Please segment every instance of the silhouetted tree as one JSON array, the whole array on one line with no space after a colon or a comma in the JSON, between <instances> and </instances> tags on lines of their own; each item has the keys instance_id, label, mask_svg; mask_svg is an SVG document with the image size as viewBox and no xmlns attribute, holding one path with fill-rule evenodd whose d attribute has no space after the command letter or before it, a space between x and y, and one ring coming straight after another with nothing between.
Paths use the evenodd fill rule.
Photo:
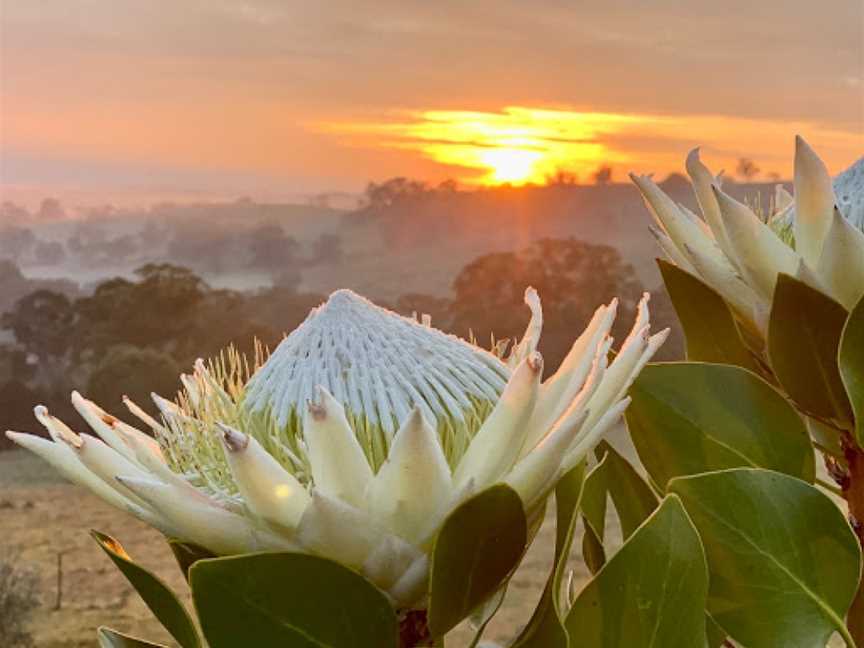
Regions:
<instances>
[{"instance_id":1,"label":"silhouetted tree","mask_svg":"<svg viewBox=\"0 0 864 648\"><path fill-rule=\"evenodd\" d=\"M76 316L73 304L66 295L46 290L38 290L16 301L15 308L0 317L3 328L11 330L22 349L36 359L34 381L53 396L61 390L66 381L73 341Z\"/></svg>"},{"instance_id":2,"label":"silhouetted tree","mask_svg":"<svg viewBox=\"0 0 864 648\"><path fill-rule=\"evenodd\" d=\"M736 169L736 174L740 177L749 182L759 174L760 170L751 158L741 157L738 161Z\"/></svg>"},{"instance_id":3,"label":"silhouetted tree","mask_svg":"<svg viewBox=\"0 0 864 648\"><path fill-rule=\"evenodd\" d=\"M369 207L374 209L390 207L399 202L421 196L429 191L428 185L424 182L396 176L381 183L370 182L367 186L365 196Z\"/></svg>"},{"instance_id":4,"label":"silhouetted tree","mask_svg":"<svg viewBox=\"0 0 864 648\"><path fill-rule=\"evenodd\" d=\"M613 174L612 166L604 165L600 167L592 174L592 178L595 184L600 185L605 185L611 182Z\"/></svg>"},{"instance_id":5,"label":"silhouetted tree","mask_svg":"<svg viewBox=\"0 0 864 648\"><path fill-rule=\"evenodd\" d=\"M144 349L123 345L111 347L94 368L87 384L87 395L105 408L119 414L123 411L122 398L125 394L138 404L152 412L153 408L150 396L151 391L170 398L178 391L181 369L171 356L163 352L152 349Z\"/></svg>"},{"instance_id":6,"label":"silhouetted tree","mask_svg":"<svg viewBox=\"0 0 864 648\"><path fill-rule=\"evenodd\" d=\"M547 367L551 370L560 363L578 333L587 323L597 306L617 296L620 300L617 323L613 333L618 340L622 340L632 322L632 315L643 290L631 266L622 260L617 250L609 246L591 244L571 239L543 239L520 251L488 254L473 261L463 269L454 281L453 330L464 337L471 330L480 344L487 344L491 337L517 339L523 333L530 314L523 303L525 287L532 286L537 289L542 299L545 323L540 348L546 358Z\"/></svg>"}]
</instances>

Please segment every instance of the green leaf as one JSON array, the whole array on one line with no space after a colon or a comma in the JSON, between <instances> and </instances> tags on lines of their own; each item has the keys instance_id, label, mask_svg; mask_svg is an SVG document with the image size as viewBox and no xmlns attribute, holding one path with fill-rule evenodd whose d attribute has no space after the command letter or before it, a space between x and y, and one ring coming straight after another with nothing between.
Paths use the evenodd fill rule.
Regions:
<instances>
[{"instance_id":1,"label":"green leaf","mask_svg":"<svg viewBox=\"0 0 864 648\"><path fill-rule=\"evenodd\" d=\"M398 622L386 596L361 576L332 560L299 553L259 553L197 561L189 570L193 597L204 634L211 648L238 648L248 646L258 648L352 648L356 646L373 646L377 648L395 648L398 644Z\"/></svg>"},{"instance_id":2,"label":"green leaf","mask_svg":"<svg viewBox=\"0 0 864 648\"><path fill-rule=\"evenodd\" d=\"M472 613L474 609L498 590L518 564L527 543L527 523L521 500L515 491L504 485L497 485L483 491L469 499L452 512L444 522L434 544L430 572L428 623L433 637L441 637Z\"/></svg>"},{"instance_id":3,"label":"green leaf","mask_svg":"<svg viewBox=\"0 0 864 648\"><path fill-rule=\"evenodd\" d=\"M569 638L563 623L564 614L560 607L562 581L573 540L580 502L585 482L585 465L583 461L563 476L556 486L556 535L555 550L552 569L540 600L530 621L513 646L520 648L569 648Z\"/></svg>"},{"instance_id":4,"label":"green leaf","mask_svg":"<svg viewBox=\"0 0 864 648\"><path fill-rule=\"evenodd\" d=\"M812 445L804 422L782 394L755 374L739 367L701 363L669 363L646 366L630 389L632 401L625 414L630 434L643 465L656 483L664 487L674 477L737 467L761 467L783 472L812 482L815 477L815 463Z\"/></svg>"},{"instance_id":5,"label":"green leaf","mask_svg":"<svg viewBox=\"0 0 864 648\"><path fill-rule=\"evenodd\" d=\"M664 260L657 260L666 287L685 334L688 360L730 364L758 371L757 363L745 345L733 316L726 302L711 288L691 274Z\"/></svg>"},{"instance_id":6,"label":"green leaf","mask_svg":"<svg viewBox=\"0 0 864 648\"><path fill-rule=\"evenodd\" d=\"M700 643L697 639L706 637L705 599L708 587L708 577L703 550L697 532L677 497L669 495L579 594L566 620L566 626L571 635L579 638L579 645L594 648L692 648Z\"/></svg>"},{"instance_id":7,"label":"green leaf","mask_svg":"<svg viewBox=\"0 0 864 648\"><path fill-rule=\"evenodd\" d=\"M182 648L199 648L201 644L194 622L178 598L163 581L147 570L133 562L120 543L114 538L96 531L90 533L133 586L147 606Z\"/></svg>"},{"instance_id":8,"label":"green leaf","mask_svg":"<svg viewBox=\"0 0 864 648\"><path fill-rule=\"evenodd\" d=\"M184 576L188 583L189 577L189 570L194 563L200 560L217 557L216 555L204 548L194 544L172 539L169 539L168 542L174 556Z\"/></svg>"},{"instance_id":9,"label":"green leaf","mask_svg":"<svg viewBox=\"0 0 864 648\"><path fill-rule=\"evenodd\" d=\"M583 515L583 528L582 551L583 559L591 574L596 574L606 562L607 559L603 542L597 535L588 523L586 518Z\"/></svg>"},{"instance_id":10,"label":"green leaf","mask_svg":"<svg viewBox=\"0 0 864 648\"><path fill-rule=\"evenodd\" d=\"M768 332L768 347L771 364L777 379L795 403L806 413L826 419L851 421L851 411L838 367L838 350L843 329L848 314L841 305L819 291L788 275L780 274L774 294Z\"/></svg>"},{"instance_id":11,"label":"green leaf","mask_svg":"<svg viewBox=\"0 0 864 648\"><path fill-rule=\"evenodd\" d=\"M861 566L860 552L857 541L842 512L825 494L801 480L776 472L754 469L739 468L674 479L668 489L680 496L703 541L711 574L708 609L715 621L736 641L750 648L810 648L824 645L835 630L847 637L843 619L855 593Z\"/></svg>"},{"instance_id":12,"label":"green leaf","mask_svg":"<svg viewBox=\"0 0 864 648\"><path fill-rule=\"evenodd\" d=\"M585 479L580 507L583 514L583 527L582 552L584 561L592 574L596 573L606 561L605 551L603 546L608 495L604 475L604 468L608 454L603 456L599 463L594 466Z\"/></svg>"},{"instance_id":13,"label":"green leaf","mask_svg":"<svg viewBox=\"0 0 864 648\"><path fill-rule=\"evenodd\" d=\"M727 635L723 630L710 615L706 615L707 645L708 648L720 648L724 643L726 641Z\"/></svg>"},{"instance_id":14,"label":"green leaf","mask_svg":"<svg viewBox=\"0 0 864 648\"><path fill-rule=\"evenodd\" d=\"M149 642L126 635L120 633L107 627L102 626L97 629L97 637L100 648L166 648L162 645Z\"/></svg>"},{"instance_id":15,"label":"green leaf","mask_svg":"<svg viewBox=\"0 0 864 648\"><path fill-rule=\"evenodd\" d=\"M839 349L839 368L842 378L855 417L855 434L859 446L864 447L864 298L862 298L853 309L843 328Z\"/></svg>"},{"instance_id":16,"label":"green leaf","mask_svg":"<svg viewBox=\"0 0 864 648\"><path fill-rule=\"evenodd\" d=\"M658 499L653 490L626 459L622 456L610 445L604 441L597 445L597 454L606 458L603 471L605 485L621 523L623 538L627 539L657 507Z\"/></svg>"}]
</instances>

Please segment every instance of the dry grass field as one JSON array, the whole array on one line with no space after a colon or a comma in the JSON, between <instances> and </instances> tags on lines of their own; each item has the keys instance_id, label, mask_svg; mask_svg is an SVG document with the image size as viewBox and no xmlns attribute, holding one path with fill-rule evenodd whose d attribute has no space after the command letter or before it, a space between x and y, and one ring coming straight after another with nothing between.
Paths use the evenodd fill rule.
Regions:
<instances>
[{"instance_id":1,"label":"dry grass field","mask_svg":"<svg viewBox=\"0 0 864 648\"><path fill-rule=\"evenodd\" d=\"M21 561L37 569L41 582L42 602L30 629L38 648L82 648L95 646L95 629L103 624L134 635L174 646L170 639L122 576L89 536L89 530L98 529L119 539L134 559L162 576L190 604L187 586L160 534L129 516L110 507L83 489L65 482L54 474L51 468L22 451L0 452L0 554L13 549L19 550ZM499 614L487 630L486 638L502 640L512 637L529 617L544 585L548 572L554 540L554 521L548 520L516 576L512 579L507 598ZM57 610L57 556L62 553L63 571L62 596ZM466 645L470 636L467 628L460 628L450 643L455 647ZM578 564L574 564L578 578L584 579L585 573Z\"/></svg>"}]
</instances>

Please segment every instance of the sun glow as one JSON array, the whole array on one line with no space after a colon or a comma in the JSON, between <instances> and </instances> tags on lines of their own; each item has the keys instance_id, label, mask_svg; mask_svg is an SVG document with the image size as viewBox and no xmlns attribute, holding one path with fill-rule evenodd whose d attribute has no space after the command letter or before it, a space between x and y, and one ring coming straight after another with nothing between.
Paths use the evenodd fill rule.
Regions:
<instances>
[{"instance_id":1,"label":"sun glow","mask_svg":"<svg viewBox=\"0 0 864 648\"><path fill-rule=\"evenodd\" d=\"M856 159L861 139L805 122L776 122L718 115L672 115L626 114L512 106L493 112L454 110L444 110L392 113L375 122L321 122L314 124L314 129L352 139L352 144L379 149L403 150L442 166L438 172L468 185L545 184L562 172L582 182L591 182L593 173L601 166L609 166L620 181L627 171L681 171L680 158L690 148L701 145L718 167L734 168L738 158L751 150L753 142L762 141L764 151L782 150L791 133L802 132L823 143L822 147L846 151L846 158ZM770 170L788 174L791 170L785 157L763 153L758 160ZM740 151L729 147L729 141L741 141Z\"/></svg>"},{"instance_id":2,"label":"sun glow","mask_svg":"<svg viewBox=\"0 0 864 648\"><path fill-rule=\"evenodd\" d=\"M446 165L469 171L459 179L465 182L488 185L542 183L562 171L581 176L594 170L601 164L627 162L630 156L609 148L600 141L602 137L614 134L638 119L623 115L514 107L508 107L499 112L455 111L429 111L410 114L411 120L386 123L328 124L328 130L355 134L376 135L388 147L419 151L424 157Z\"/></svg>"},{"instance_id":3,"label":"sun glow","mask_svg":"<svg viewBox=\"0 0 864 648\"><path fill-rule=\"evenodd\" d=\"M489 181L495 183L509 183L520 184L530 180L534 172L534 167L543 157L542 153L536 151L501 148L481 152L480 158L490 169L488 177Z\"/></svg>"}]
</instances>

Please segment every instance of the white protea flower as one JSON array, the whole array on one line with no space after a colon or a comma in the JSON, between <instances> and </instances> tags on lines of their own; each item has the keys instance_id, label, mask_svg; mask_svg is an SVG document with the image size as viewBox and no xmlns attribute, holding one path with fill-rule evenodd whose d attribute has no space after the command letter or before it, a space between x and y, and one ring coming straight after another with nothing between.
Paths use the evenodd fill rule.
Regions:
<instances>
[{"instance_id":1,"label":"white protea flower","mask_svg":"<svg viewBox=\"0 0 864 648\"><path fill-rule=\"evenodd\" d=\"M130 411L152 429L157 440L110 415L75 392L72 402L98 436L75 433L40 406L35 412L51 439L8 431L9 438L46 459L70 479L175 538L198 544L220 555L265 550L295 550L326 556L359 571L389 594L396 608L423 608L426 589L429 550L443 519L464 499L494 483L507 483L520 495L528 515L538 511L557 478L583 458L626 409L628 386L667 337L668 330L649 337L648 294L641 301L633 328L612 362L608 361L616 302L600 307L555 374L542 382L543 361L537 349L543 315L536 292L530 288L525 295L533 315L525 335L506 362L483 349L377 306L347 290L337 291L305 320L247 380L249 369L233 351L210 363L198 362L175 403L153 396L163 416L159 422L127 400Z\"/></svg>"},{"instance_id":2,"label":"white protea flower","mask_svg":"<svg viewBox=\"0 0 864 648\"><path fill-rule=\"evenodd\" d=\"M824 163L801 137L796 137L794 197L778 186L774 215L762 217L721 190L720 180L700 161L698 148L688 155L686 165L702 215L702 219L668 197L649 177L631 175L654 215L657 225L652 231L669 260L707 283L732 307L740 319L754 331L765 333L778 273L784 273L795 276L851 309L864 294L864 192L864 157L840 175L833 184Z\"/></svg>"}]
</instances>

